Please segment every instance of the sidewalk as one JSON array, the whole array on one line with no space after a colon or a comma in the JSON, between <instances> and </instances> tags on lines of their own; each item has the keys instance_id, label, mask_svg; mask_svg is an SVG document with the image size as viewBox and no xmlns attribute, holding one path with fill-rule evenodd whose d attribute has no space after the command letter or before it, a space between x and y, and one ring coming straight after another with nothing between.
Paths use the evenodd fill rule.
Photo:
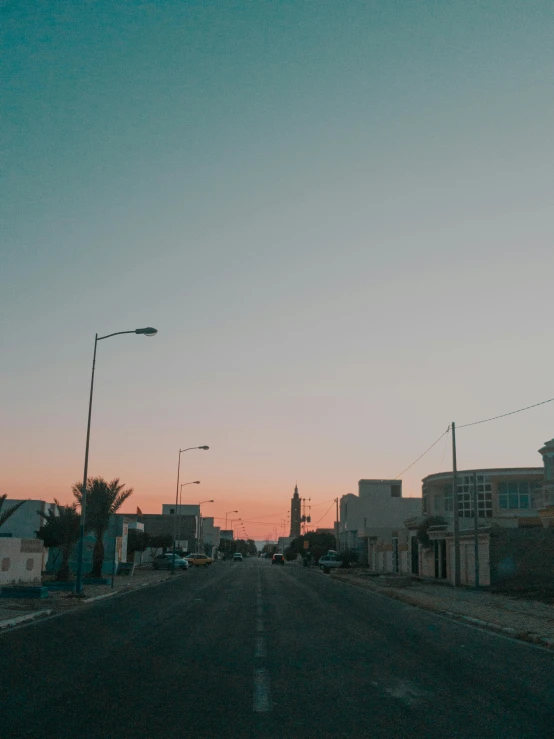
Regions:
<instances>
[{"instance_id":1,"label":"sidewalk","mask_svg":"<svg viewBox=\"0 0 554 739\"><path fill-rule=\"evenodd\" d=\"M0 630L25 620L83 607L100 597L108 597L114 594L128 591L165 581L173 576L166 570L155 570L150 567L135 569L133 576L116 576L114 582L114 589L110 585L84 585L84 598L77 597L73 594L65 592L51 592L47 598L41 599L16 599L4 598L0 599Z\"/></svg>"},{"instance_id":2,"label":"sidewalk","mask_svg":"<svg viewBox=\"0 0 554 739\"><path fill-rule=\"evenodd\" d=\"M432 611L517 638L554 649L554 605L464 588L456 588L446 585L414 581L409 587L388 587L379 583L380 578L369 575L362 570L332 572L331 578L352 584L427 610Z\"/></svg>"}]
</instances>

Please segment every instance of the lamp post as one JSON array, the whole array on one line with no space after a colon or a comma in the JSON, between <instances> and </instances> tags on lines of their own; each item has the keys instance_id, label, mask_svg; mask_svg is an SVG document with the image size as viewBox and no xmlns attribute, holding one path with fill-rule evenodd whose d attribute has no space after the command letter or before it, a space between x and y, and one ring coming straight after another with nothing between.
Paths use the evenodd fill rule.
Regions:
<instances>
[{"instance_id":1,"label":"lamp post","mask_svg":"<svg viewBox=\"0 0 554 739\"><path fill-rule=\"evenodd\" d=\"M197 546L198 552L200 548L201 528L201 511L200 506L205 503L212 503L215 501L213 500L205 500L207 501L203 501L198 504L199 508L198 522L197 539Z\"/></svg>"},{"instance_id":2,"label":"lamp post","mask_svg":"<svg viewBox=\"0 0 554 739\"><path fill-rule=\"evenodd\" d=\"M238 513L238 510L233 510L235 511L229 511L225 513L225 530L227 530L227 518L229 513Z\"/></svg>"},{"instance_id":3,"label":"lamp post","mask_svg":"<svg viewBox=\"0 0 554 739\"><path fill-rule=\"evenodd\" d=\"M231 529L233 538L234 538L234 522L243 520L240 518L236 518L238 519L231 519L230 521L231 525Z\"/></svg>"},{"instance_id":4,"label":"lamp post","mask_svg":"<svg viewBox=\"0 0 554 739\"><path fill-rule=\"evenodd\" d=\"M182 487L187 485L194 484L200 484L200 481L193 481L189 482L180 484L179 500L179 504L178 508L176 512L178 516L177 525L178 532L180 536L181 530L181 518L182 496Z\"/></svg>"},{"instance_id":5,"label":"lamp post","mask_svg":"<svg viewBox=\"0 0 554 739\"><path fill-rule=\"evenodd\" d=\"M181 454L187 451L197 449L204 450L208 450L210 446L204 445L192 447L179 450L178 459L178 467L176 491L175 516L173 544L171 568L171 574L174 574L175 570L175 555L176 551L175 546L175 542L177 533L176 529L177 517L177 512L179 504L179 494L180 490L179 486L180 472L180 464Z\"/></svg>"},{"instance_id":6,"label":"lamp post","mask_svg":"<svg viewBox=\"0 0 554 739\"><path fill-rule=\"evenodd\" d=\"M92 368L90 390L88 416L85 455L83 481L83 485L81 495L81 511L77 560L76 589L77 594L82 594L82 580L83 558L84 541L86 517L88 464L92 406L97 342L117 335L128 334L138 334L148 336L155 336L157 333L157 328L149 327L132 330L116 332L103 336L99 336L96 332L95 337Z\"/></svg>"}]
</instances>

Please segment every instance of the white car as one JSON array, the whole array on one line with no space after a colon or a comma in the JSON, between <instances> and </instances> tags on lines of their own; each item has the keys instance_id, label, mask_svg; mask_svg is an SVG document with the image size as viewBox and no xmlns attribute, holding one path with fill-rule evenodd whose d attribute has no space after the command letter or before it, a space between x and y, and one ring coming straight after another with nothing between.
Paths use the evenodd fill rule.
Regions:
<instances>
[{"instance_id":1,"label":"white car","mask_svg":"<svg viewBox=\"0 0 554 739\"><path fill-rule=\"evenodd\" d=\"M167 554L156 557L153 563L153 569L176 569L187 570L189 567L189 562L177 555Z\"/></svg>"},{"instance_id":2,"label":"white car","mask_svg":"<svg viewBox=\"0 0 554 739\"><path fill-rule=\"evenodd\" d=\"M328 553L319 559L318 565L324 573L329 573L331 569L338 568L342 566L342 561L336 553Z\"/></svg>"}]
</instances>

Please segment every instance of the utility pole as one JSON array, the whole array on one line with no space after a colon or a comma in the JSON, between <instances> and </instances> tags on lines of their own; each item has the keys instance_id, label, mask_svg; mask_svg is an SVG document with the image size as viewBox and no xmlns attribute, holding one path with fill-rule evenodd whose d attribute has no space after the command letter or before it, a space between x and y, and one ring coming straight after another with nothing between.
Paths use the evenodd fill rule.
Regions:
<instances>
[{"instance_id":1,"label":"utility pole","mask_svg":"<svg viewBox=\"0 0 554 739\"><path fill-rule=\"evenodd\" d=\"M478 520L478 497L477 476L477 472L474 472L473 477L473 496L474 518L474 565L475 569L474 580L474 584L475 588L479 588L480 584L479 571L479 551L478 528L479 523Z\"/></svg>"},{"instance_id":2,"label":"utility pole","mask_svg":"<svg viewBox=\"0 0 554 739\"><path fill-rule=\"evenodd\" d=\"M452 435L453 474L453 537L454 559L454 586L459 587L461 583L460 551L459 528L459 515L458 496L457 473L456 438L455 437L455 424L453 421L451 425Z\"/></svg>"},{"instance_id":3,"label":"utility pole","mask_svg":"<svg viewBox=\"0 0 554 739\"><path fill-rule=\"evenodd\" d=\"M335 524L336 536L336 549L337 553L340 552L340 538L339 515L339 500L338 496L335 500L336 508L336 520Z\"/></svg>"}]
</instances>

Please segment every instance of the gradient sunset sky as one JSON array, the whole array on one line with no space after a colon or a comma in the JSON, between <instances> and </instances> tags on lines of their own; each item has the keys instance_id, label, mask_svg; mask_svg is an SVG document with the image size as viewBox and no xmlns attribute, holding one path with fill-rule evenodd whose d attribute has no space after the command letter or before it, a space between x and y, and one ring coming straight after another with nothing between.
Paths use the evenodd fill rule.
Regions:
<instances>
[{"instance_id":1,"label":"gradient sunset sky","mask_svg":"<svg viewBox=\"0 0 554 739\"><path fill-rule=\"evenodd\" d=\"M261 539L284 519L296 480L302 496L311 497L313 522L332 525L331 498L356 491L359 478L395 478L454 421L461 425L554 397L553 289L554 277L554 6L551 0L379 0L106 1L38 3L24 0L0 3L3 57L0 312L0 494L70 501L70 486L82 476L93 336L151 325L160 330L156 339L122 335L99 343L89 473L119 479L136 489L125 510L158 511L174 498L178 448L207 444L211 450L183 454L181 481L201 479L202 485L182 489L187 503L214 498L202 513L217 516L238 508L249 536ZM539 446L554 435L554 404L459 432L458 467L540 466ZM421 477L451 465L447 436L402 478L404 495L421 495Z\"/></svg>"}]
</instances>

